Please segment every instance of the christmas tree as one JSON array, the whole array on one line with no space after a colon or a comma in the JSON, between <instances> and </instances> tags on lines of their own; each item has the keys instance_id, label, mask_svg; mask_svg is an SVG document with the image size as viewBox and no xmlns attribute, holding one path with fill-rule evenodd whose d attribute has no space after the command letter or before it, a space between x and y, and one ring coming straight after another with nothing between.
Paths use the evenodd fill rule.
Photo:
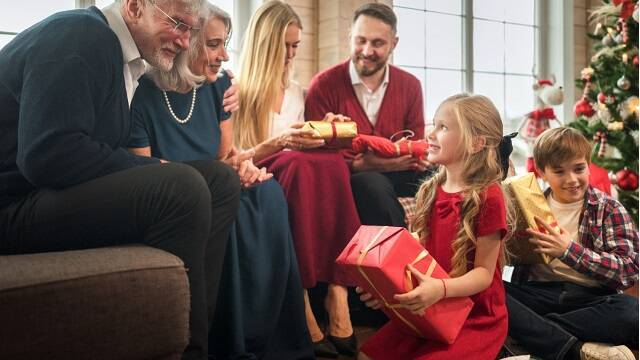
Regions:
<instances>
[{"instance_id":1,"label":"christmas tree","mask_svg":"<svg viewBox=\"0 0 640 360\"><path fill-rule=\"evenodd\" d=\"M582 70L580 79L576 81L578 87L584 90L582 98L574 105L576 120L569 125L578 129L595 142L592 157L592 163L609 171L610 177L617 188L619 200L637 221L638 217L638 59L638 0L612 0L593 10L590 17L595 30L587 35L596 42L594 47L595 55L591 58L590 66Z\"/></svg>"}]
</instances>

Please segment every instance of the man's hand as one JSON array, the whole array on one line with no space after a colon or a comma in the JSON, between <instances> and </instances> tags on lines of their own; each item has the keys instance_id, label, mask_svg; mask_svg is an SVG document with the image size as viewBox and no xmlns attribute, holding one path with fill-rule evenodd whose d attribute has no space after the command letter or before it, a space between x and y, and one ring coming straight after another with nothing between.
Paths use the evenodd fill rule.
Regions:
<instances>
[{"instance_id":1,"label":"man's hand","mask_svg":"<svg viewBox=\"0 0 640 360\"><path fill-rule=\"evenodd\" d=\"M333 122L340 122L351 121L351 118L340 114L335 114L331 112L327 113L322 121Z\"/></svg>"},{"instance_id":2,"label":"man's hand","mask_svg":"<svg viewBox=\"0 0 640 360\"><path fill-rule=\"evenodd\" d=\"M355 172L374 171L379 172L390 172L410 170L417 170L422 165L417 163L421 160L415 159L410 155L405 155L394 158L382 158L377 156L372 152L367 152L365 153L356 155L352 163L352 170Z\"/></svg>"},{"instance_id":3,"label":"man's hand","mask_svg":"<svg viewBox=\"0 0 640 360\"><path fill-rule=\"evenodd\" d=\"M560 258L569 246L572 240L564 229L560 229L560 233L559 233L543 220L535 215L535 220L539 226L541 226L548 232L545 233L528 228L526 232L534 238L528 240L535 245L537 245L537 247L534 251L552 256L556 258Z\"/></svg>"},{"instance_id":4,"label":"man's hand","mask_svg":"<svg viewBox=\"0 0 640 360\"><path fill-rule=\"evenodd\" d=\"M394 299L398 301L402 306L417 315L422 315L427 308L440 300L444 297L444 285L441 280L432 278L421 273L416 268L409 264L407 267L411 272L419 281L419 285L415 288L407 293L394 295Z\"/></svg>"},{"instance_id":5,"label":"man's hand","mask_svg":"<svg viewBox=\"0 0 640 360\"><path fill-rule=\"evenodd\" d=\"M223 96L223 108L225 112L229 112L233 113L239 109L239 101L238 90L237 86L233 80L234 76L232 72L227 69L226 72L232 82L232 84L225 92Z\"/></svg>"}]
</instances>

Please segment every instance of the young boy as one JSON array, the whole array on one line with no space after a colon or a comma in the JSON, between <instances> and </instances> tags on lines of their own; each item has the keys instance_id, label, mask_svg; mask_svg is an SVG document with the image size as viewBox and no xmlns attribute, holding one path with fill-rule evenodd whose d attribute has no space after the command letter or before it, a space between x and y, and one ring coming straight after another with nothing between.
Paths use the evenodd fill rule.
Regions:
<instances>
[{"instance_id":1,"label":"young boy","mask_svg":"<svg viewBox=\"0 0 640 360\"><path fill-rule=\"evenodd\" d=\"M541 176L551 186L544 195L560 227L560 232L555 231L541 219L537 219L547 233L529 229L530 241L538 246L536 251L550 255L555 259L549 263L528 266L528 280L521 284L505 283L509 316L509 336L537 357L545 359L635 359L627 345L638 347L638 299L620 292L638 282L638 234L632 219L620 203L600 191L589 186L589 167L591 148L589 141L574 129L561 127L546 131L536 141L534 147L534 159Z\"/></svg>"}]
</instances>

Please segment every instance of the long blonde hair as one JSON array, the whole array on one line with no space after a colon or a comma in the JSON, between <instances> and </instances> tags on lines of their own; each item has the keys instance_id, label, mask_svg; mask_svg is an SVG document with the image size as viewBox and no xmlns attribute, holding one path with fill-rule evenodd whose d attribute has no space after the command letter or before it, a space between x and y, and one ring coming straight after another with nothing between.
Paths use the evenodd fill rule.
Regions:
<instances>
[{"instance_id":1,"label":"long blonde hair","mask_svg":"<svg viewBox=\"0 0 640 360\"><path fill-rule=\"evenodd\" d=\"M461 217L460 227L452 244L451 277L460 276L466 273L470 265L469 256L476 250L475 219L480 211L483 200L483 192L493 183L500 184L504 174L499 160L498 149L502 140L503 126L500 116L496 108L488 98L480 95L459 94L447 98L439 107L449 104L462 132L463 162L463 180L466 187L462 192ZM413 231L417 231L422 242L428 241L429 233L429 227L430 213L434 206L437 190L446 181L446 171L442 165L438 172L431 178L423 183L418 190L416 198L417 203ZM480 151L473 153L472 149L478 138L484 138L486 144ZM513 212L507 203L507 223L513 224ZM500 246L500 265L505 263L504 246Z\"/></svg>"},{"instance_id":2,"label":"long blonde hair","mask_svg":"<svg viewBox=\"0 0 640 360\"><path fill-rule=\"evenodd\" d=\"M244 37L240 59L238 82L239 108L233 115L233 125L234 143L241 148L248 148L254 146L267 139L270 126L271 116L274 106L282 89L288 87L288 68L285 64L286 49L285 44L285 33L289 24L295 24L302 30L300 18L289 5L281 1L269 1L262 5L252 17Z\"/></svg>"}]
</instances>

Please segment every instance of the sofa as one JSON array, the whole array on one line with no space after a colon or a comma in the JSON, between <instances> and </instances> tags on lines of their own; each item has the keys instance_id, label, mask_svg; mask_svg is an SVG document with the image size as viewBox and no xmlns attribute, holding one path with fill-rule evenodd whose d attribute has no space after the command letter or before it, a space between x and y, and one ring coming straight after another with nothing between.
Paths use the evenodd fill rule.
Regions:
<instances>
[{"instance_id":1,"label":"sofa","mask_svg":"<svg viewBox=\"0 0 640 360\"><path fill-rule=\"evenodd\" d=\"M130 245L86 250L19 255L0 256L0 359L179 359L188 342L189 286L184 265L179 258L160 250L140 245Z\"/></svg>"}]
</instances>

